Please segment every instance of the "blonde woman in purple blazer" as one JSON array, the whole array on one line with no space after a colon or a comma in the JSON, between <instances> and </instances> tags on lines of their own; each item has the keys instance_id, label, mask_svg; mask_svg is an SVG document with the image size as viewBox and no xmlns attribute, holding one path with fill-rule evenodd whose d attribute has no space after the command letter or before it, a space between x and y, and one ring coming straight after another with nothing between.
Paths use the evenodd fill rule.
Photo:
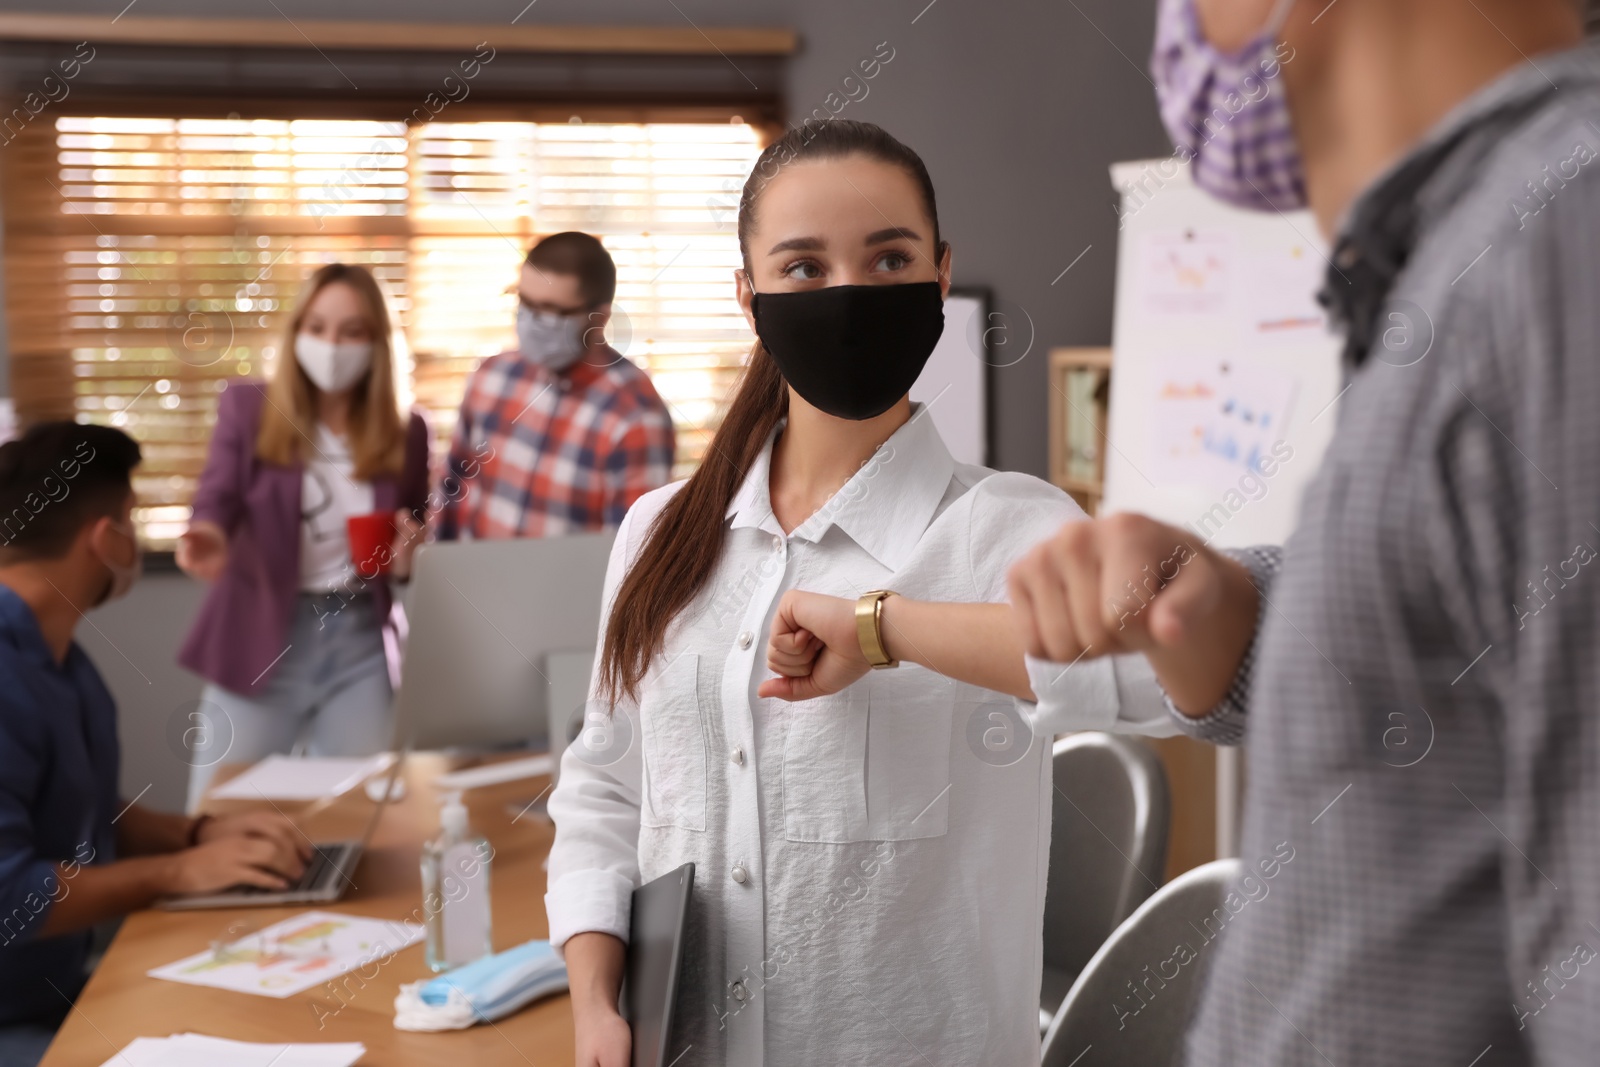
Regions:
<instances>
[{"instance_id":1,"label":"blonde woman in purple blazer","mask_svg":"<svg viewBox=\"0 0 1600 1067\"><path fill-rule=\"evenodd\" d=\"M179 567L212 586L179 655L179 662L208 681L185 739L191 765L190 809L204 793L216 763L249 761L290 750L301 740L312 755L366 755L387 748L391 734L392 595L387 580L408 575L412 548L419 542L428 488L428 430L420 414L402 415L397 402L389 314L373 276L362 266L329 264L311 275L288 325L277 372L272 382L234 381L223 394L190 525L176 551ZM346 522L351 515L394 514L395 542L376 557L353 563ZM388 574L377 573L387 555Z\"/></svg>"}]
</instances>

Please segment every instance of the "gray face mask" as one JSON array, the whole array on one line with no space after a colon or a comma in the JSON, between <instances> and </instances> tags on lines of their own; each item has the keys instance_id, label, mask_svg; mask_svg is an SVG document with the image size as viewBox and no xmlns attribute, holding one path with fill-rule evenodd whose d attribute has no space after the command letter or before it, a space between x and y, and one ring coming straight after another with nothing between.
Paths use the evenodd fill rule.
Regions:
<instances>
[{"instance_id":1,"label":"gray face mask","mask_svg":"<svg viewBox=\"0 0 1600 1067\"><path fill-rule=\"evenodd\" d=\"M536 312L521 304L517 309L516 326L519 349L526 358L557 371L565 370L584 355L589 316L583 313L569 316Z\"/></svg>"}]
</instances>

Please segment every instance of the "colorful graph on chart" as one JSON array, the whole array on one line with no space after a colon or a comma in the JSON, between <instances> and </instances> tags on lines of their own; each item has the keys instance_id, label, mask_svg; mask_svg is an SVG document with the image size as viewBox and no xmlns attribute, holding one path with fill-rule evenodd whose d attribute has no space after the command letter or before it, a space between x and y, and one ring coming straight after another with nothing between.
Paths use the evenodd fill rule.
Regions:
<instances>
[{"instance_id":1,"label":"colorful graph on chart","mask_svg":"<svg viewBox=\"0 0 1600 1067\"><path fill-rule=\"evenodd\" d=\"M423 928L417 924L311 911L295 917L149 972L151 977L273 997L286 997L313 987L349 971L383 959L423 938Z\"/></svg>"},{"instance_id":2,"label":"colorful graph on chart","mask_svg":"<svg viewBox=\"0 0 1600 1067\"><path fill-rule=\"evenodd\" d=\"M209 958L200 960L184 970L189 974L197 974L234 966L252 966L258 970L277 969L290 972L302 972L326 967L334 960L329 946L332 934L349 926L346 920L317 920L283 932L271 940L256 938L215 949Z\"/></svg>"},{"instance_id":3,"label":"colorful graph on chart","mask_svg":"<svg viewBox=\"0 0 1600 1067\"><path fill-rule=\"evenodd\" d=\"M1226 234L1188 230L1150 234L1144 242L1144 311L1160 316L1208 316L1223 312L1228 305L1233 259L1232 239Z\"/></svg>"},{"instance_id":4,"label":"colorful graph on chart","mask_svg":"<svg viewBox=\"0 0 1600 1067\"><path fill-rule=\"evenodd\" d=\"M1152 465L1151 478L1158 483L1206 488L1229 486L1248 470L1258 470L1276 443L1287 438L1287 423L1295 390L1294 379L1274 369L1215 357L1173 356L1157 362L1151 449Z\"/></svg>"}]
</instances>

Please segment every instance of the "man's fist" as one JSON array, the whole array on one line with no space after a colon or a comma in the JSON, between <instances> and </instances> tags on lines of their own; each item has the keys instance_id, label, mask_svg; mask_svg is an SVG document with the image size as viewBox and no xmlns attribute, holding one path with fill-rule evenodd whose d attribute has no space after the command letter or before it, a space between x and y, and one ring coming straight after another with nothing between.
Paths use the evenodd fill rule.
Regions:
<instances>
[{"instance_id":1,"label":"man's fist","mask_svg":"<svg viewBox=\"0 0 1600 1067\"><path fill-rule=\"evenodd\" d=\"M1073 522L1033 549L1013 566L1008 577L1013 616L1028 654L1062 663L1118 653L1141 652L1147 656L1161 683L1179 709L1198 716L1210 710L1226 692L1253 637L1257 619L1259 596L1244 567L1194 540L1188 532L1139 515L1118 514L1103 519Z\"/></svg>"}]
</instances>

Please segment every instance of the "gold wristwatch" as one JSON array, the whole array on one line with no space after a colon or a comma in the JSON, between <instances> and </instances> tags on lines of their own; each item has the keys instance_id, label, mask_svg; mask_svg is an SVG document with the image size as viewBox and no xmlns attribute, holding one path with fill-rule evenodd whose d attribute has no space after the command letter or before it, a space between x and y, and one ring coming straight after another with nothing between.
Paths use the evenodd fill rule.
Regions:
<instances>
[{"instance_id":1,"label":"gold wristwatch","mask_svg":"<svg viewBox=\"0 0 1600 1067\"><path fill-rule=\"evenodd\" d=\"M881 614L884 600L895 594L888 590L874 590L863 595L857 600L855 611L859 644L862 652L873 669L898 667L899 661L889 657L882 636Z\"/></svg>"}]
</instances>

